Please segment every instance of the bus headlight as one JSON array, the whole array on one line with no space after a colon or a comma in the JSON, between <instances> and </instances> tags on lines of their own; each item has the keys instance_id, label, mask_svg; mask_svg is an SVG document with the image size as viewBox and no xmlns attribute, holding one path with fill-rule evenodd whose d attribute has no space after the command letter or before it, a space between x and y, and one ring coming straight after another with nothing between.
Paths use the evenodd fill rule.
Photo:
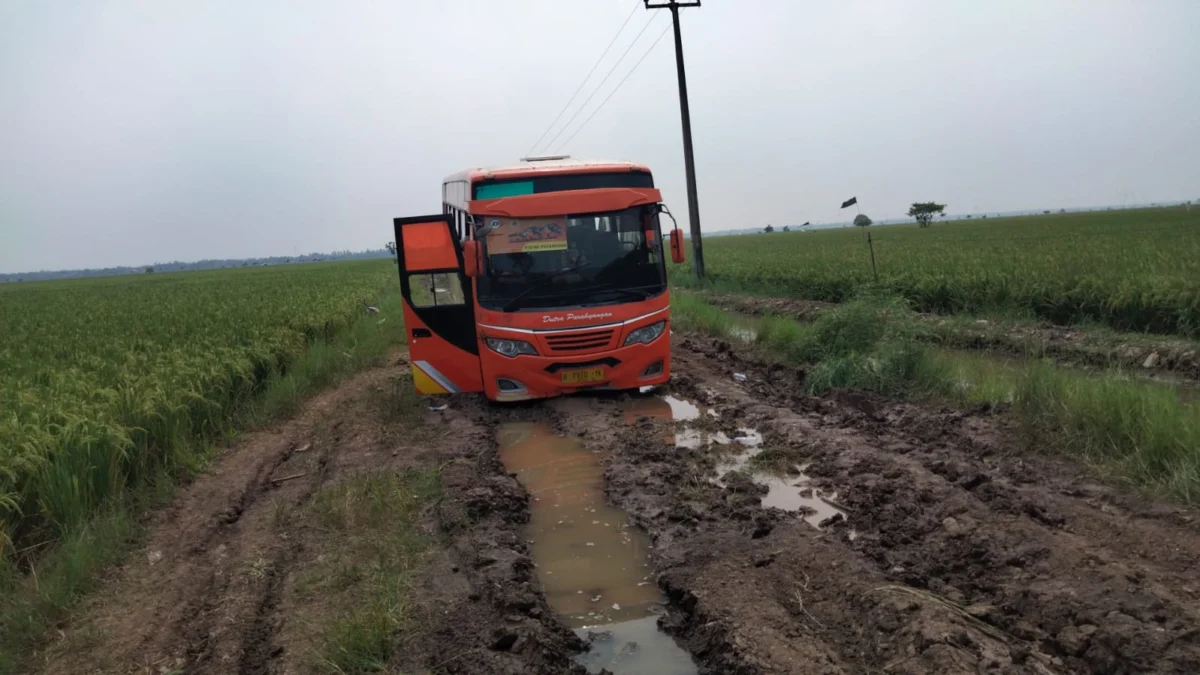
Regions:
<instances>
[{"instance_id":1,"label":"bus headlight","mask_svg":"<svg viewBox=\"0 0 1200 675\"><path fill-rule=\"evenodd\" d=\"M500 354L510 358L522 354L536 355L537 351L532 344L518 340L487 338L486 343L489 348Z\"/></svg>"},{"instance_id":2,"label":"bus headlight","mask_svg":"<svg viewBox=\"0 0 1200 675\"><path fill-rule=\"evenodd\" d=\"M640 343L647 344L658 338L663 332L666 325L666 321L660 321L653 324L636 329L629 334L624 342L624 346Z\"/></svg>"}]
</instances>

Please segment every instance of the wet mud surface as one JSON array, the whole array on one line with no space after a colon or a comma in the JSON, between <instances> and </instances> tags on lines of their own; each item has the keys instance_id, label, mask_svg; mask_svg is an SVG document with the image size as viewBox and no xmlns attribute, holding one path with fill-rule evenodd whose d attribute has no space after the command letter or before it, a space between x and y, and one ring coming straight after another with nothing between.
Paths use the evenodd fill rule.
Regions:
<instances>
[{"instance_id":1,"label":"wet mud surface","mask_svg":"<svg viewBox=\"0 0 1200 675\"><path fill-rule=\"evenodd\" d=\"M850 392L815 398L803 393L803 371L762 363L725 341L675 336L672 386L650 393L579 396L524 405L491 406L475 398L450 398L447 410L423 415L429 433L417 438L379 415L373 385L406 369L403 363L364 374L306 404L301 416L278 429L249 435L163 512L153 515L148 544L83 607L46 655L43 672L301 673L314 671L296 578L322 549L316 534L300 529L281 532L272 518L280 502L301 505L323 486L364 473L439 466L444 490L420 524L439 539L415 592L418 616L388 672L507 673L664 672L655 655L679 651L698 673L1200 673L1200 521L1194 511L1100 483L1087 469L1044 448L1024 447L1000 409L929 409Z\"/></svg>"},{"instance_id":2,"label":"wet mud surface","mask_svg":"<svg viewBox=\"0 0 1200 675\"><path fill-rule=\"evenodd\" d=\"M1139 336L1136 342L1123 341L1116 335L1099 334L1046 322L1015 326L978 319L973 326L956 327L948 333L947 346L962 349L987 350L1022 356L1032 353L1038 353L1065 364L1098 369L1118 367L1153 377L1160 377L1169 383L1195 386L1200 383L1200 352L1194 342L1162 336ZM724 294L703 294L706 300L727 310L750 315L775 314L807 322L815 320L821 313L837 306L830 303L788 298L772 298ZM932 314L917 314L923 323L934 328L945 327L945 318Z\"/></svg>"}]
</instances>

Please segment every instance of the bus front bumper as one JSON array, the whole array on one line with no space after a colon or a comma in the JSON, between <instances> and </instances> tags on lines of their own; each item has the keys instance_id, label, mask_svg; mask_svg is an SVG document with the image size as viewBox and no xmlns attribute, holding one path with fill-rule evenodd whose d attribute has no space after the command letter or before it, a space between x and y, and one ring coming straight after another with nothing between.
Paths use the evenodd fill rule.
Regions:
<instances>
[{"instance_id":1,"label":"bus front bumper","mask_svg":"<svg viewBox=\"0 0 1200 675\"><path fill-rule=\"evenodd\" d=\"M481 349L485 393L491 401L509 402L554 397L583 391L606 390L627 390L664 384L670 380L670 334L664 334L649 344L638 344L607 351L574 356L545 356L523 355L512 358Z\"/></svg>"}]
</instances>

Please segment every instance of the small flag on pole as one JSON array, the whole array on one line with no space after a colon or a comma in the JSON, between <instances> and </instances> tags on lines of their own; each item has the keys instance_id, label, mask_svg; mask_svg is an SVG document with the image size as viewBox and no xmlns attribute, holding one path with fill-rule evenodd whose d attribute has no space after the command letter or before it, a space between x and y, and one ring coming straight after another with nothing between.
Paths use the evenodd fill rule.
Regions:
<instances>
[{"instance_id":1,"label":"small flag on pole","mask_svg":"<svg viewBox=\"0 0 1200 675\"><path fill-rule=\"evenodd\" d=\"M846 208L853 205L857 204L857 198L853 197L847 200L842 203L840 208Z\"/></svg>"}]
</instances>

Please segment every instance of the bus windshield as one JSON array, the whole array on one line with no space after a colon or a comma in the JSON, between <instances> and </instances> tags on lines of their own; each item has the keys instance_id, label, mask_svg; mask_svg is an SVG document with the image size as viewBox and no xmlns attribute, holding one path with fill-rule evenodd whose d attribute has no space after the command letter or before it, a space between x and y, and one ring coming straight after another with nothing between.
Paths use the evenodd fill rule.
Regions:
<instances>
[{"instance_id":1,"label":"bus windshield","mask_svg":"<svg viewBox=\"0 0 1200 675\"><path fill-rule=\"evenodd\" d=\"M477 281L479 302L483 308L506 311L576 307L619 303L651 297L665 291L666 281L657 205L646 205L612 212L517 219L476 215L476 236L484 250L484 268Z\"/></svg>"}]
</instances>

